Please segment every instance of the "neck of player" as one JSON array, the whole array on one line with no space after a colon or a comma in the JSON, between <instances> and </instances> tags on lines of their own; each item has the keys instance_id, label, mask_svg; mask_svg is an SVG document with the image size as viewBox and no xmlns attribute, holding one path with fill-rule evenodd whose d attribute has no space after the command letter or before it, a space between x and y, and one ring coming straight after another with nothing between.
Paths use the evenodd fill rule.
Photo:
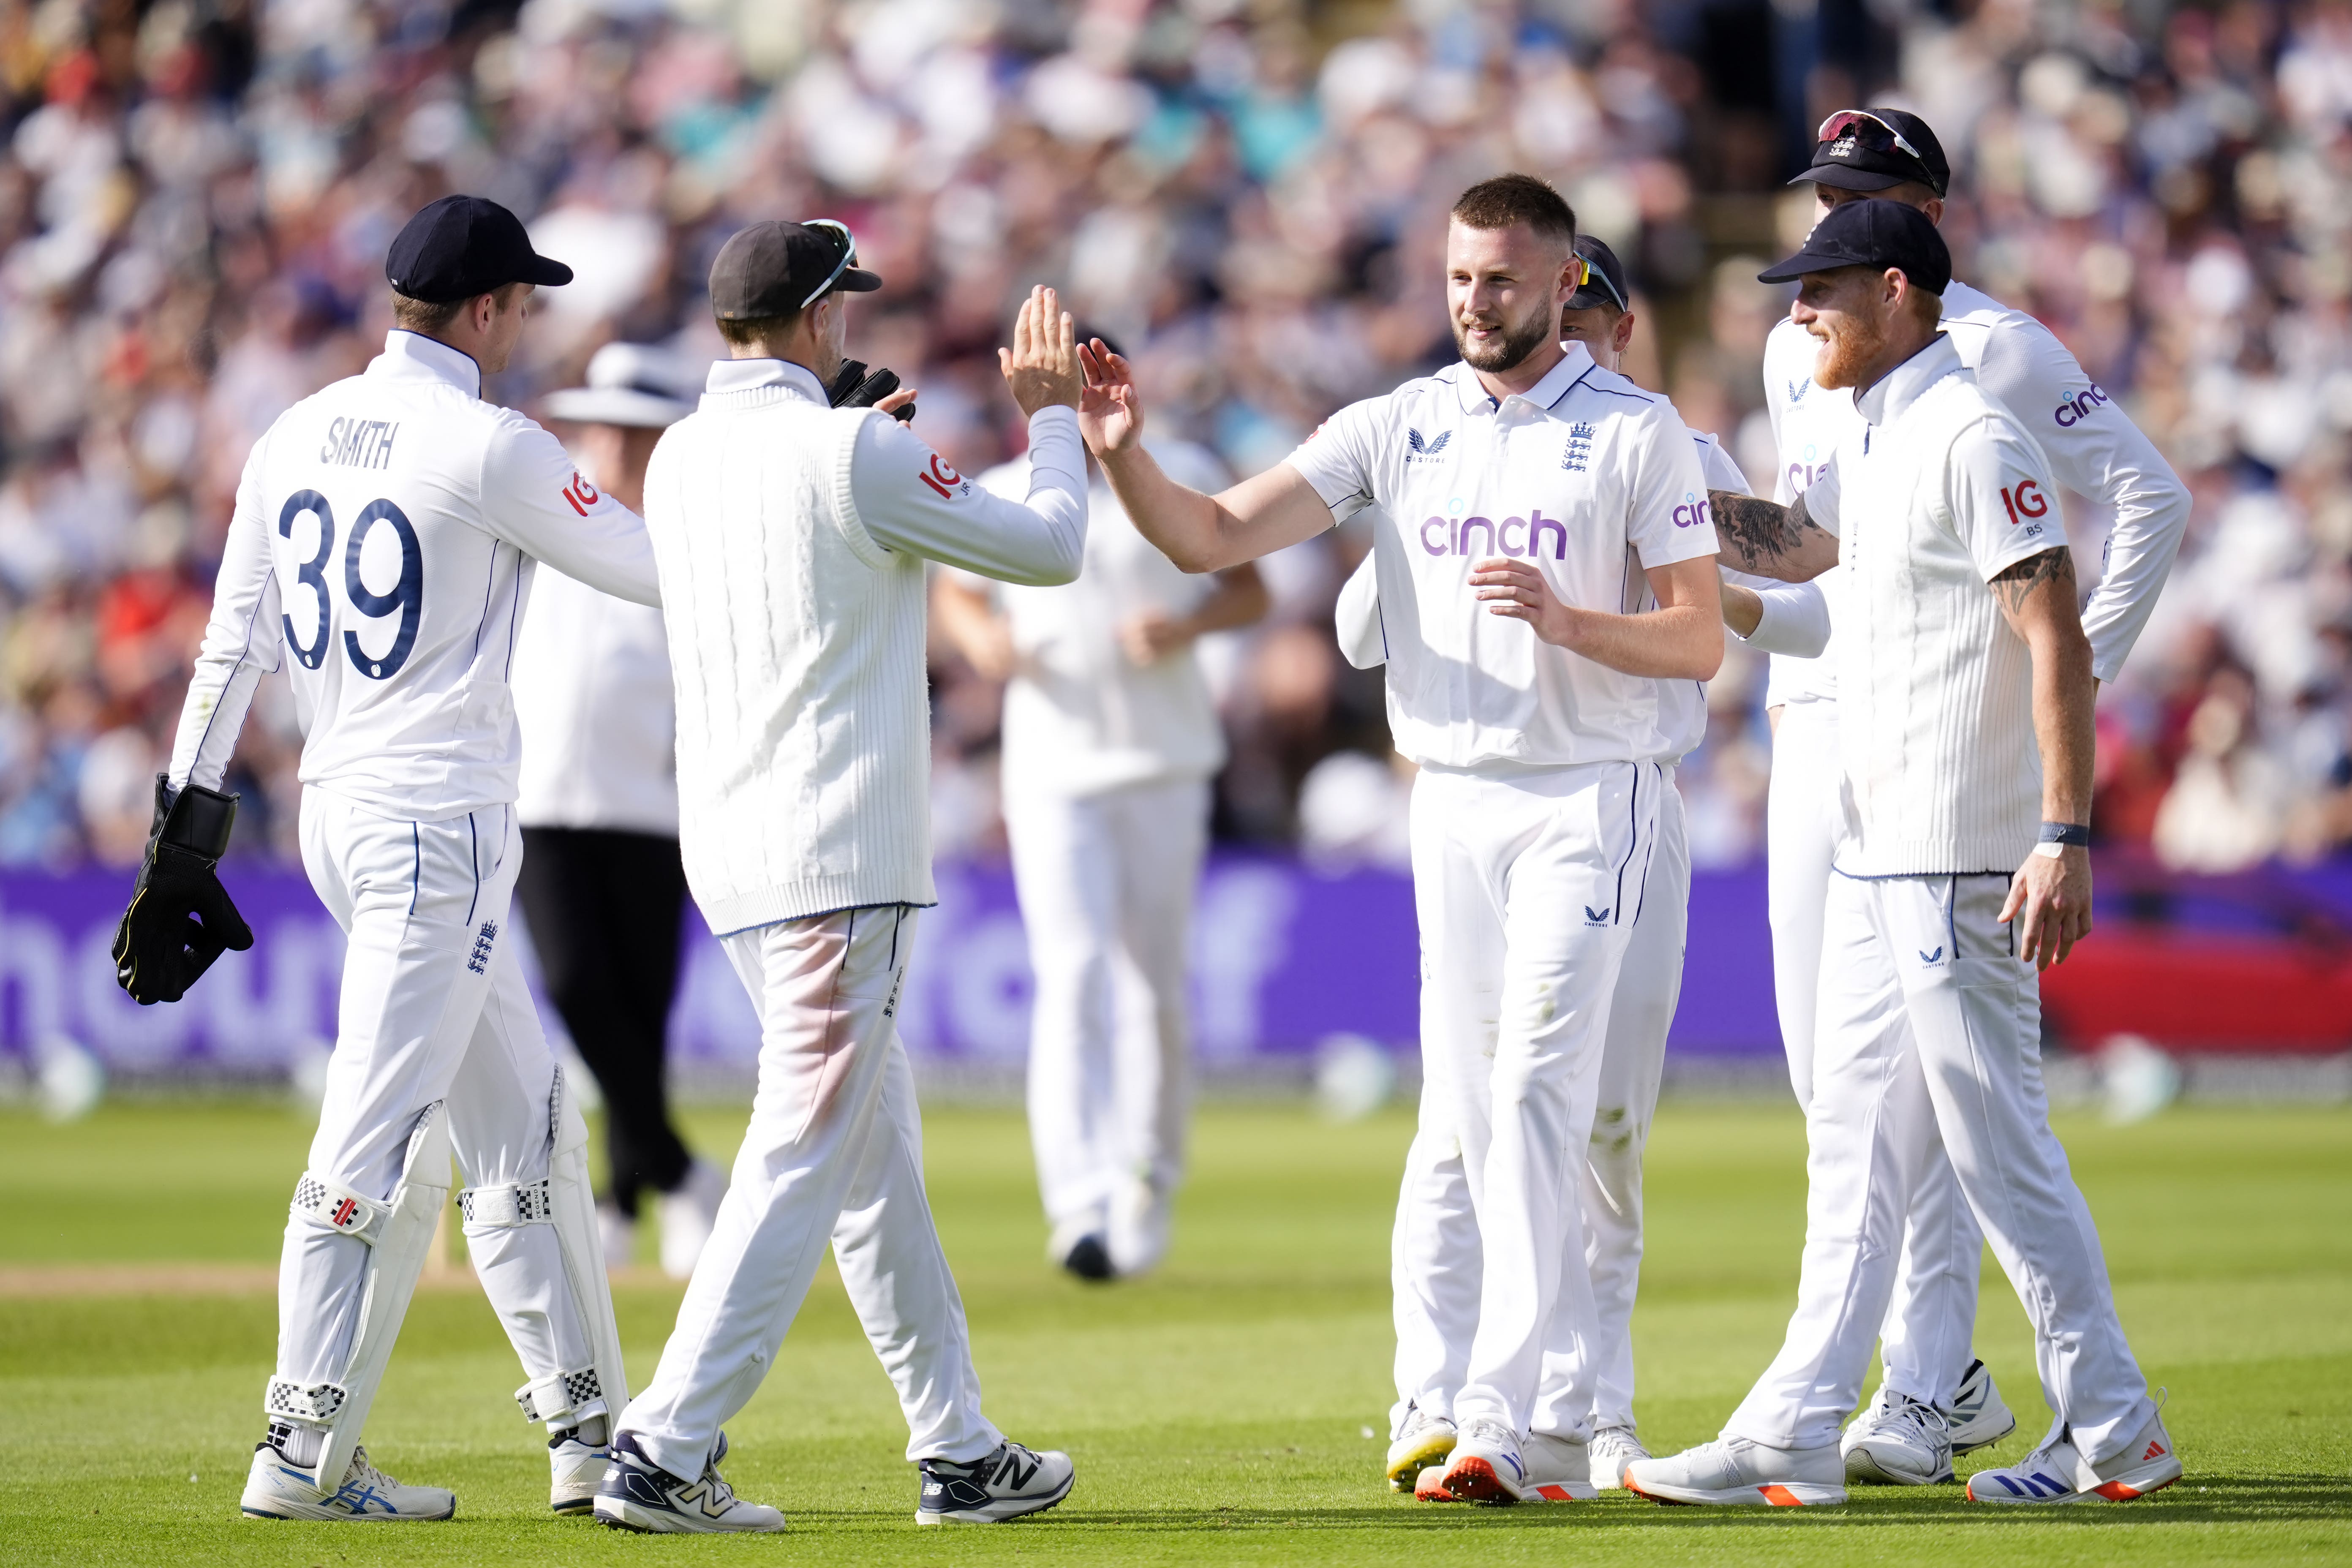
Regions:
<instances>
[{"instance_id":1,"label":"neck of player","mask_svg":"<svg viewBox=\"0 0 2352 1568\"><path fill-rule=\"evenodd\" d=\"M1941 334L1939 326L1922 324L1906 312L1898 312L1891 323L1883 349L1864 368L1853 385L1854 395L1859 397L1905 363L1931 345Z\"/></svg>"},{"instance_id":2,"label":"neck of player","mask_svg":"<svg viewBox=\"0 0 2352 1568\"><path fill-rule=\"evenodd\" d=\"M1547 340L1524 360L1506 371L1495 372L1473 369L1480 383L1497 401L1513 395L1524 395L1535 386L1567 356L1565 345L1557 340Z\"/></svg>"}]
</instances>

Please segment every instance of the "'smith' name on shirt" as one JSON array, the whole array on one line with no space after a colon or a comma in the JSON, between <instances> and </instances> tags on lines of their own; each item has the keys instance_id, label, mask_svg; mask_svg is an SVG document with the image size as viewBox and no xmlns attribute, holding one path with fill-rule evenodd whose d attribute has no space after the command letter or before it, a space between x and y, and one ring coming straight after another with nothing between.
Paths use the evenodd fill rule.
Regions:
<instances>
[{"instance_id":1,"label":"'smith' name on shirt","mask_svg":"<svg viewBox=\"0 0 2352 1568\"><path fill-rule=\"evenodd\" d=\"M339 417L331 422L319 460L331 465L366 468L386 468L398 428L397 422Z\"/></svg>"}]
</instances>

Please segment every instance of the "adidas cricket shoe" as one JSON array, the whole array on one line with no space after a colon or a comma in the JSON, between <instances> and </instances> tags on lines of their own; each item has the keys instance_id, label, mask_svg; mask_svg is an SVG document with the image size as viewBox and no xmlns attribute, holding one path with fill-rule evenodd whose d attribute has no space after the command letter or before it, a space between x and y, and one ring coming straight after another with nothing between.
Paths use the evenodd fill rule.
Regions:
<instances>
[{"instance_id":1,"label":"adidas cricket shoe","mask_svg":"<svg viewBox=\"0 0 2352 1568\"><path fill-rule=\"evenodd\" d=\"M312 1485L308 1472L295 1468L277 1447L267 1441L257 1445L240 1504L244 1516L267 1519L344 1521L397 1521L448 1519L455 1513L455 1492L442 1488L405 1485L371 1465L363 1446L357 1448L339 1487L331 1494Z\"/></svg>"},{"instance_id":2,"label":"adidas cricket shoe","mask_svg":"<svg viewBox=\"0 0 2352 1568\"><path fill-rule=\"evenodd\" d=\"M1790 1507L1845 1504L1844 1465L1835 1443L1805 1449L1780 1449L1734 1437L1701 1445L1677 1455L1633 1461L1624 1467L1625 1489L1661 1503Z\"/></svg>"},{"instance_id":3,"label":"adidas cricket shoe","mask_svg":"<svg viewBox=\"0 0 2352 1568\"><path fill-rule=\"evenodd\" d=\"M1591 1501L1598 1497L1591 1478L1589 1444L1539 1433L1530 1434L1519 1450L1528 1471L1520 1491L1520 1500L1531 1502Z\"/></svg>"},{"instance_id":4,"label":"adidas cricket shoe","mask_svg":"<svg viewBox=\"0 0 2352 1568\"><path fill-rule=\"evenodd\" d=\"M1624 1467L1631 1462L1652 1458L1631 1426L1610 1426L1600 1429L1590 1443L1588 1452L1591 1483L1599 1489L1622 1489L1624 1485Z\"/></svg>"},{"instance_id":5,"label":"adidas cricket shoe","mask_svg":"<svg viewBox=\"0 0 2352 1568\"><path fill-rule=\"evenodd\" d=\"M1442 1465L1454 1449L1458 1433L1452 1420L1423 1411L1416 1405L1408 1407L1405 1418L1387 1453L1386 1475L1392 1490L1417 1489L1418 1479L1424 1468Z\"/></svg>"},{"instance_id":6,"label":"adidas cricket shoe","mask_svg":"<svg viewBox=\"0 0 2352 1568\"><path fill-rule=\"evenodd\" d=\"M774 1532L786 1529L785 1516L778 1510L738 1498L718 1471L729 1446L723 1431L699 1475L690 1480L663 1470L649 1458L627 1432L613 1437L607 1468L593 1503L595 1520L610 1528L653 1533Z\"/></svg>"},{"instance_id":7,"label":"adidas cricket shoe","mask_svg":"<svg viewBox=\"0 0 2352 1568\"><path fill-rule=\"evenodd\" d=\"M550 1438L548 1445L551 1474L551 1510L559 1514L584 1514L593 1511L596 1493L608 1467L609 1450L604 1445L590 1443L582 1439L578 1427L572 1427Z\"/></svg>"},{"instance_id":8,"label":"adidas cricket shoe","mask_svg":"<svg viewBox=\"0 0 2352 1568\"><path fill-rule=\"evenodd\" d=\"M2002 1440L2016 1429L2017 1418L2002 1400L1989 1371L1981 1360L1973 1360L1960 1380L1948 1424L1954 1455L1963 1455Z\"/></svg>"},{"instance_id":9,"label":"adidas cricket shoe","mask_svg":"<svg viewBox=\"0 0 2352 1568\"><path fill-rule=\"evenodd\" d=\"M1443 1464L1424 1467L1418 1474L1412 1490L1415 1500L1424 1502L1450 1503L1457 1500L1444 1484L1445 1468Z\"/></svg>"},{"instance_id":10,"label":"adidas cricket shoe","mask_svg":"<svg viewBox=\"0 0 2352 1568\"><path fill-rule=\"evenodd\" d=\"M1458 1500L1495 1504L1511 1504L1520 1500L1528 1484L1528 1471L1517 1433L1504 1422L1487 1417L1475 1417L1462 1424L1442 1481Z\"/></svg>"},{"instance_id":11,"label":"adidas cricket shoe","mask_svg":"<svg viewBox=\"0 0 2352 1568\"><path fill-rule=\"evenodd\" d=\"M1970 1501L2014 1505L2132 1500L2165 1488L2180 1479L2184 1470L2159 1415L2154 1414L2116 1458L2095 1466L2075 1447L2067 1429L2013 1466L1979 1471L1969 1478L1966 1493Z\"/></svg>"},{"instance_id":12,"label":"adidas cricket shoe","mask_svg":"<svg viewBox=\"0 0 2352 1568\"><path fill-rule=\"evenodd\" d=\"M1058 1451L1035 1451L1006 1439L992 1453L976 1461L959 1463L943 1459L926 1459L920 1462L921 1485L916 1521L919 1525L1002 1522L1055 1507L1067 1496L1075 1484L1075 1468L1067 1455Z\"/></svg>"},{"instance_id":13,"label":"adidas cricket shoe","mask_svg":"<svg viewBox=\"0 0 2352 1568\"><path fill-rule=\"evenodd\" d=\"M1840 1446L1848 1483L1912 1486L1940 1484L1953 1481L1952 1447L1946 1417L1928 1405L1895 1392L1884 1384L1872 1403L1843 1434Z\"/></svg>"}]
</instances>

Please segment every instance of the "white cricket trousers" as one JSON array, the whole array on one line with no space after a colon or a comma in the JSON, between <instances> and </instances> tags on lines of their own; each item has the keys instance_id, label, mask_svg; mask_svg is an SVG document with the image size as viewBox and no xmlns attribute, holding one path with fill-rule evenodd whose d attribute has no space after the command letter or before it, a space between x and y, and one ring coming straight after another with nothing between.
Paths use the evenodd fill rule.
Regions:
<instances>
[{"instance_id":1,"label":"white cricket trousers","mask_svg":"<svg viewBox=\"0 0 2352 1568\"><path fill-rule=\"evenodd\" d=\"M347 937L337 1035L309 1169L381 1201L398 1185L407 1141L425 1108L446 1100L455 1155L469 1186L532 1183L548 1178L553 1145L554 1064L512 948L508 912L523 848L511 805L428 824L383 817L314 786L302 791L299 834L310 882ZM593 1351L563 1269L555 1226L530 1225L491 1228L467 1237L479 1280L531 1380L593 1364ZM346 1371L367 1274L368 1244L299 1217L289 1217L281 1261L278 1374L299 1383L341 1380Z\"/></svg>"},{"instance_id":2,"label":"white cricket trousers","mask_svg":"<svg viewBox=\"0 0 2352 1568\"><path fill-rule=\"evenodd\" d=\"M1683 804L1667 767L1658 805L1656 845L1609 1010L1596 1093L1596 1109L1580 1181L1595 1319L1596 1365L1591 1381L1592 1427L1633 1426L1634 1376L1631 1329L1643 1248L1642 1162L1655 1110L1666 1040L1682 986L1691 876ZM1480 1247L1461 1159L1447 1142L1416 1140L1399 1210L1392 1250L1399 1400L1391 1414L1393 1428L1412 1405L1449 1416L1465 1375L1477 1316ZM1529 1429L1551 1434L1575 1430L1571 1326L1556 1311L1563 1340L1559 1354L1549 1352Z\"/></svg>"},{"instance_id":3,"label":"white cricket trousers","mask_svg":"<svg viewBox=\"0 0 2352 1568\"><path fill-rule=\"evenodd\" d=\"M761 1016L761 1048L753 1111L711 1235L697 1265L653 1380L619 1423L667 1472L699 1475L723 1426L759 1389L831 1243L847 1295L897 1391L910 1432L907 1458L970 1461L993 1451L1002 1438L983 1417L962 1302L937 1237L923 1183L920 1126L911 1071L895 1027L895 1012L918 917L914 909L883 905L780 922L725 936L721 943Z\"/></svg>"},{"instance_id":4,"label":"white cricket trousers","mask_svg":"<svg viewBox=\"0 0 2352 1568\"><path fill-rule=\"evenodd\" d=\"M2114 1457L2154 1410L2118 1320L2095 1227L2049 1122L2041 1064L2038 976L2011 952L2011 931L1997 920L2011 879L2000 874L1861 879L1837 875L1830 884L1811 1105L1808 1225L1798 1304L1780 1352L1726 1426L1725 1434L1779 1447L1812 1447L1837 1440L1841 1421L1858 1403L1873 1342L1895 1288L1898 1247L1916 1184L1942 1145L1966 1200L2027 1310L2046 1401L2094 1463Z\"/></svg>"},{"instance_id":5,"label":"white cricket trousers","mask_svg":"<svg viewBox=\"0 0 2352 1568\"><path fill-rule=\"evenodd\" d=\"M1547 1409L1568 1413L1559 1435L1581 1438L1591 1432L1600 1323L1588 1260L1582 1154L1591 1136L1611 1000L1640 911L1666 780L1656 763L1610 763L1495 775L1425 767L1415 781L1411 815L1412 852L1423 956L1421 1120L1402 1186L1394 1263L1401 1391L1442 1411L1448 1386L1455 1419L1495 1418L1527 1432L1549 1373L1561 1372L1561 1387L1544 1390ZM1470 1324L1457 1379L1446 1364Z\"/></svg>"},{"instance_id":6,"label":"white cricket trousers","mask_svg":"<svg viewBox=\"0 0 2352 1568\"><path fill-rule=\"evenodd\" d=\"M1102 1220L1120 1184L1140 1177L1161 1195L1173 1192L1182 1174L1190 1099L1190 1040L1186 985L1192 910L1206 846L1210 795L1207 781L1190 778L1148 784L1076 797L1026 791L1004 803L1012 861L1034 981L1027 1091L1029 1119L1044 1210L1055 1226Z\"/></svg>"},{"instance_id":7,"label":"white cricket trousers","mask_svg":"<svg viewBox=\"0 0 2352 1568\"><path fill-rule=\"evenodd\" d=\"M1767 819L1769 922L1771 931L1776 1003L1792 1086L1802 1108L1811 1098L1824 921L1840 822L1842 777L1836 702L1806 700L1782 707L1774 735ZM1983 1237L1930 1128L1923 1133L1935 1145L1915 1183L1894 1293L1881 1331L1887 1384L1896 1392L1949 1412L1972 1354Z\"/></svg>"}]
</instances>

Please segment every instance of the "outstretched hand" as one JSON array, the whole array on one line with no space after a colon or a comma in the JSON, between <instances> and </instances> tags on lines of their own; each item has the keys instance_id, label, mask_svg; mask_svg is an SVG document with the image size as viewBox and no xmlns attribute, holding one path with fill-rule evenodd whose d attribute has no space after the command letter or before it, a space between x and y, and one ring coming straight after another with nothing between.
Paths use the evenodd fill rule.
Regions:
<instances>
[{"instance_id":1,"label":"outstretched hand","mask_svg":"<svg viewBox=\"0 0 2352 1568\"><path fill-rule=\"evenodd\" d=\"M1128 451L1139 440L1145 418L1129 362L1097 338L1077 349L1085 374L1085 388L1078 408L1081 434L1096 455Z\"/></svg>"},{"instance_id":2,"label":"outstretched hand","mask_svg":"<svg viewBox=\"0 0 2352 1568\"><path fill-rule=\"evenodd\" d=\"M1017 314L1012 347L999 350L1001 371L1016 403L1026 416L1052 405L1078 407L1085 383L1075 342L1073 316L1059 309L1056 290L1041 286L1034 288Z\"/></svg>"}]
</instances>

